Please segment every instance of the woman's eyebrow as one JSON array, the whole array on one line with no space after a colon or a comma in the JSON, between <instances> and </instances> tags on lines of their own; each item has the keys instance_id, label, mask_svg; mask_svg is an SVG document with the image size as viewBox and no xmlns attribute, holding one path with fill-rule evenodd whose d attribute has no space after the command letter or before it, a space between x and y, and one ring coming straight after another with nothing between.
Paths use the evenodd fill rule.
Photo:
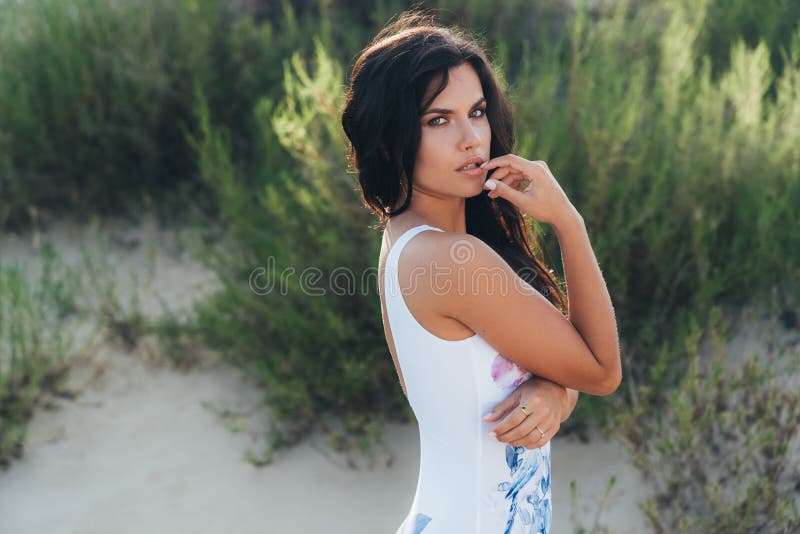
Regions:
<instances>
[{"instance_id":1,"label":"woman's eyebrow","mask_svg":"<svg viewBox=\"0 0 800 534\"><path fill-rule=\"evenodd\" d=\"M446 115L454 114L455 112L453 110L441 108L430 108L421 115L423 116L433 113L441 114ZM485 97L481 97L470 109L474 109L482 103L486 101Z\"/></svg>"}]
</instances>

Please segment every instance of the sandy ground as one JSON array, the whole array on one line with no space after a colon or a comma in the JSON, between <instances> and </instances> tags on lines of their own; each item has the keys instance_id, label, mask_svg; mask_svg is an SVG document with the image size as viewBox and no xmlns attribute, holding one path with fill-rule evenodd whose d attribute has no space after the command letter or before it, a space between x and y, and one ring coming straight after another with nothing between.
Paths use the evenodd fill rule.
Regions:
<instances>
[{"instance_id":1,"label":"sandy ground","mask_svg":"<svg viewBox=\"0 0 800 534\"><path fill-rule=\"evenodd\" d=\"M38 410L30 424L25 457L0 474L0 532L7 534L172 533L394 533L412 502L419 463L417 425L390 425L385 438L396 458L390 467L379 466L372 470L352 471L323 449L321 435L313 434L295 448L279 454L273 464L258 468L243 458L246 452L258 453L263 445L264 413L261 390L237 369L212 359L185 373L154 364L142 348L130 353L106 342L76 363L69 382L83 393L74 400L59 400L49 409ZM596 532L595 518L613 532L648 532L647 524L636 503L651 491L627 459L623 444L596 438L586 445L571 437L556 437L552 442L553 533L575 532L578 525ZM156 294L175 308L188 306L197 296L215 287L214 275L186 256L152 220L137 227L106 225L112 263L118 268L121 293L141 291L142 308L155 315L160 309ZM45 235L69 264L78 262L77 242L84 237L83 229L60 225ZM1 236L2 263L12 259L30 263L35 273L35 240L16 236ZM155 275L147 289L134 288L126 276L146 270L148 243L158 243ZM598 503L611 476L618 480L598 518ZM576 479L579 503L573 519L569 485ZM746 343L756 343L751 334Z\"/></svg>"},{"instance_id":2,"label":"sandy ground","mask_svg":"<svg viewBox=\"0 0 800 534\"><path fill-rule=\"evenodd\" d=\"M385 439L396 456L392 466L352 472L323 450L320 435L312 435L300 445L279 455L272 464L259 468L242 459L246 451L258 452L263 441L258 413L261 392L238 371L223 364L193 370L185 374L151 366L135 355L108 350L98 354L98 359L72 374L91 378L98 365L104 369L77 400L59 403L58 409L38 411L29 428L29 446L25 457L0 476L0 531L7 533L49 533L80 534L157 532L174 533L393 533L412 502L419 462L417 425L390 425ZM567 438L552 441L554 532L573 532L569 506L569 480L579 479L580 515L585 526L591 524L598 500L609 477L616 474L618 483L600 520L618 532L647 532L635 502L644 488L636 470L627 464L622 447L601 439L585 445ZM222 411L250 414L237 417L220 417Z\"/></svg>"}]
</instances>

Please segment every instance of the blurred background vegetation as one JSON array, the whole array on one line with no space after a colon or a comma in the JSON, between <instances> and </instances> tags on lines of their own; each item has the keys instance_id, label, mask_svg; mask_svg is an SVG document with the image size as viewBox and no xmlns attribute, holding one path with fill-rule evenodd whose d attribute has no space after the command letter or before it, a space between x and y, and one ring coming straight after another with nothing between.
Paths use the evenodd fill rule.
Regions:
<instances>
[{"instance_id":1,"label":"blurred background vegetation","mask_svg":"<svg viewBox=\"0 0 800 534\"><path fill-rule=\"evenodd\" d=\"M7 231L47 225L61 216L131 213L153 203L164 220L190 222L208 235L197 257L219 275L224 288L196 306L192 315L160 328L203 343L254 374L263 385L274 423L269 439L275 448L296 443L315 425L324 428L333 447L370 450L379 443L384 422L411 418L384 340L374 276L364 290L332 292L330 282L340 267L364 274L376 266L380 237L357 192L355 173L347 167L339 114L351 65L376 30L410 5L401 1L323 0L141 0L7 0L0 3L0 227ZM625 379L618 393L605 399L584 396L562 432L585 431L591 425L622 428L647 456L641 431L653 410L678 410L692 359L686 355L686 340L708 329L717 307L777 298L780 311L797 299L800 273L800 2L789 0L635 0L572 2L562 0L450 1L426 1L443 22L461 25L481 37L514 102L518 155L546 161L584 218L615 305L622 339ZM30 354L2 344L0 436L6 444L20 440L9 421L18 419L19 386L20 360ZM280 289L262 295L252 287L254 270L266 266L270 257L274 274L296 269ZM799 512L778 498L763 516L747 512L751 521L773 521L776 529L797 524ZM735 525L739 495L721 500L706 496L710 507L697 515L716 514ZM539 227L545 261L563 278L557 242L546 227ZM708 528L703 524L652 512L651 519L663 528ZM2 272L0 304L22 285L14 271ZM778 417L772 427L784 441L797 434ZM13 327L17 341L26 336L0 312L0 333ZM305 268L319 269L317 281L299 278ZM796 313L783 314L787 327L797 327ZM701 419L683 418L674 425L698 425ZM309 282L325 294L308 294Z\"/></svg>"}]
</instances>

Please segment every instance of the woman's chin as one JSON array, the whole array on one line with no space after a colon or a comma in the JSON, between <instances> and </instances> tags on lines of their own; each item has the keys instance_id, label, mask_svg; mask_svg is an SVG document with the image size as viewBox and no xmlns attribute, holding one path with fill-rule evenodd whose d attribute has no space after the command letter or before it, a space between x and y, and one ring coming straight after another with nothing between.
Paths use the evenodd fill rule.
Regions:
<instances>
[{"instance_id":1,"label":"woman's chin","mask_svg":"<svg viewBox=\"0 0 800 534\"><path fill-rule=\"evenodd\" d=\"M483 188L483 182L482 182L476 187L475 191L470 194L469 194L468 198L476 197L477 196L481 195L485 191Z\"/></svg>"}]
</instances>

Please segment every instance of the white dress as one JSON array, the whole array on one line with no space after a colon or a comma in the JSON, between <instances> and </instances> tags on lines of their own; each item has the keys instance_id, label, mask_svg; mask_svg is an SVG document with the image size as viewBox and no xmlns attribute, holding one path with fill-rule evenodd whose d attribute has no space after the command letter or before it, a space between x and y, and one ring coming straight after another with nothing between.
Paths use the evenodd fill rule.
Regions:
<instances>
[{"instance_id":1,"label":"white dress","mask_svg":"<svg viewBox=\"0 0 800 534\"><path fill-rule=\"evenodd\" d=\"M439 338L424 328L410 313L400 289L398 274L398 259L405 245L421 231L443 231L428 225L421 225L405 231L388 253L384 275L384 296L387 316L409 401L418 422L420 438L420 467L417 487L410 510L396 534L438 534L549 533L552 516L550 477L550 442L538 449L515 447L492 439L487 433L498 422L485 422L482 417L532 375L500 354L478 335L456 341Z\"/></svg>"}]
</instances>

